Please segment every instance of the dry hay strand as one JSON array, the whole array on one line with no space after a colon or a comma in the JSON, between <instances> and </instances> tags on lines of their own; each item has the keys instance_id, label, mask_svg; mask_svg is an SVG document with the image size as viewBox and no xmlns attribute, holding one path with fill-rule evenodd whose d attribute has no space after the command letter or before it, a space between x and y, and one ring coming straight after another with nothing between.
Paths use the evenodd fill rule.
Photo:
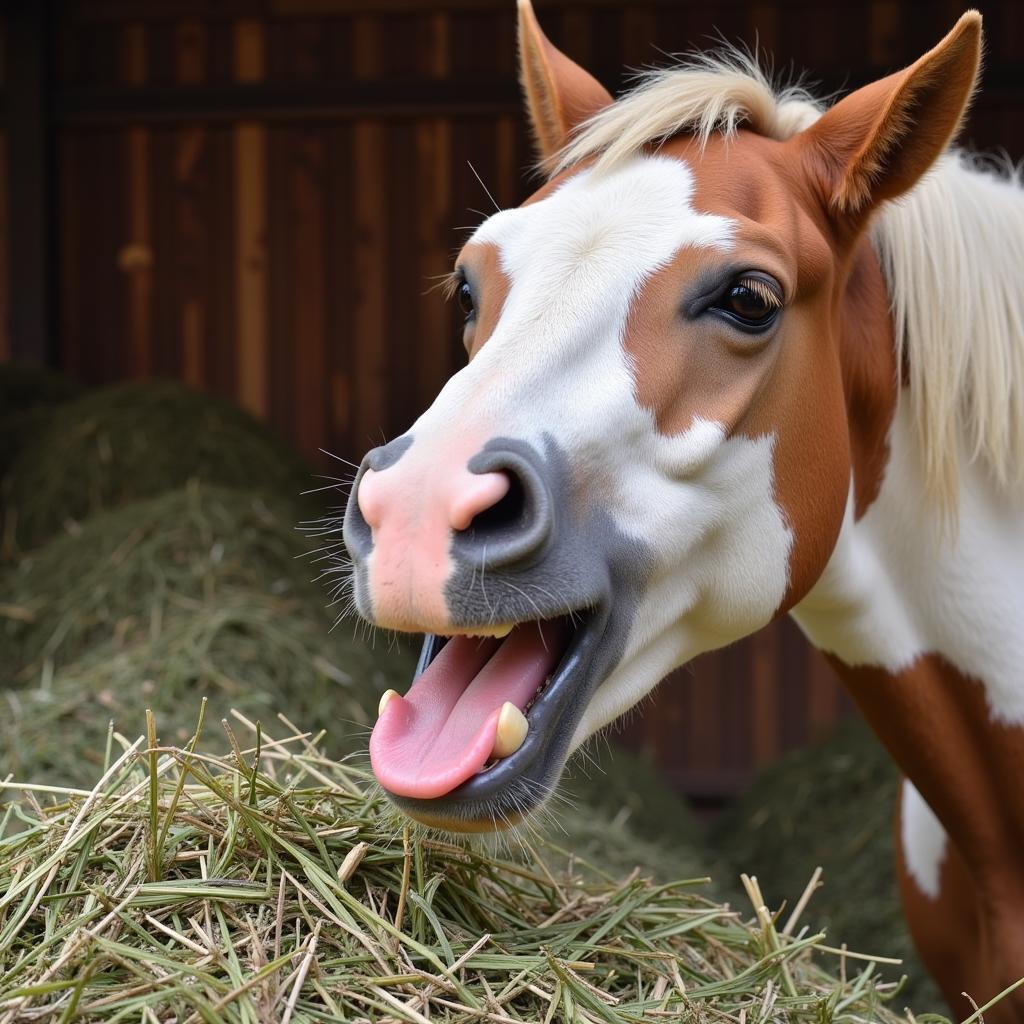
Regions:
<instances>
[{"instance_id":1,"label":"dry hay strand","mask_svg":"<svg viewBox=\"0 0 1024 1024\"><path fill-rule=\"evenodd\" d=\"M557 870L530 852L532 837L520 833L521 858L403 828L361 769L323 757L312 738L289 727L276 738L235 716L227 757L159 744L155 721L148 719L146 737L112 739L99 781L89 789L21 788L0 826L0 1024L33 1021L295 1022L343 1021L528 1024L664 1021L894 1022L870 961L836 957L806 930L794 936L777 929L753 882L754 919L707 899L693 880L658 885L634 874L618 881L578 861Z\"/></svg>"},{"instance_id":2,"label":"dry hay strand","mask_svg":"<svg viewBox=\"0 0 1024 1024\"><path fill-rule=\"evenodd\" d=\"M215 608L223 592L247 589L281 597L298 596L311 607L325 604L325 590L311 581L318 571L310 547L295 527L300 512L293 503L247 491L192 483L183 489L98 514L86 521L74 535L59 536L27 555L0 582L0 642L12 682L38 679L45 668L51 672L78 658L98 642L124 647L159 633L161 623L168 614Z\"/></svg>"},{"instance_id":3,"label":"dry hay strand","mask_svg":"<svg viewBox=\"0 0 1024 1024\"><path fill-rule=\"evenodd\" d=\"M720 858L722 877L732 877L745 868L771 879L773 897L795 901L816 865L824 867L826 882L808 912L807 920L858 947L866 943L881 953L902 960L908 979L905 995L916 1007L942 1007L942 998L919 961L905 923L894 874L893 819L899 780L896 766L864 723L857 721L843 725L833 737L813 747L790 754L761 773L739 800L716 819L708 839Z\"/></svg>"},{"instance_id":4,"label":"dry hay strand","mask_svg":"<svg viewBox=\"0 0 1024 1024\"><path fill-rule=\"evenodd\" d=\"M34 547L60 532L74 532L86 517L104 509L171 491L194 479L273 494L297 495L314 485L310 470L267 428L236 407L189 390L176 382L131 382L96 391L56 408L37 435L22 448L7 474L4 534L10 558L19 549Z\"/></svg>"}]
</instances>

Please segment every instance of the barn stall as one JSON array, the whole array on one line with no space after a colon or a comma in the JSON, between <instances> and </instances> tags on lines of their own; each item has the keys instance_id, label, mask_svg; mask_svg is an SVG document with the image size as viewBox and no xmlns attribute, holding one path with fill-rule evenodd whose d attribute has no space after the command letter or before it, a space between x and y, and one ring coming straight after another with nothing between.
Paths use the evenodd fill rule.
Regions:
<instances>
[{"instance_id":1,"label":"barn stall","mask_svg":"<svg viewBox=\"0 0 1024 1024\"><path fill-rule=\"evenodd\" d=\"M349 461L405 428L462 362L457 313L432 289L465 233L491 206L516 204L530 192L530 156L515 78L514 13L509 4L485 0L425 4L400 0L279 0L269 3L83 0L58 4L14 3L5 11L0 185L0 359L54 368L86 387L166 377L243 409L268 425L319 472L338 472L321 448ZM787 621L677 672L615 740L654 761L661 778L699 807L712 810L737 797L759 769L830 734L853 710L829 667ZM758 43L780 68L809 68L821 93L855 87L918 55L940 36L958 13L956 5L724 3L700 7L668 3L540 3L537 8L552 39L615 90L625 84L624 70L662 61L663 53L706 44L711 33ZM963 137L979 149L1021 150L1021 12L1007 3L984 5L989 43L984 83ZM748 809L750 821L764 815L763 804ZM24 553L16 529L11 557Z\"/></svg>"}]
</instances>

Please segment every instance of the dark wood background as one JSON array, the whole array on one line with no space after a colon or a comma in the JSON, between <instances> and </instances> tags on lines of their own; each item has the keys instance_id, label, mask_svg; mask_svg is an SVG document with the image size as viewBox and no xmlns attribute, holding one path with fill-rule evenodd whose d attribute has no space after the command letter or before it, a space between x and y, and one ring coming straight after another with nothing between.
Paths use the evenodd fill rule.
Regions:
<instances>
[{"instance_id":1,"label":"dark wood background","mask_svg":"<svg viewBox=\"0 0 1024 1024\"><path fill-rule=\"evenodd\" d=\"M321 447L350 459L405 428L462 362L457 315L430 286L490 203L476 173L501 206L517 203L531 191L527 145L515 78L514 0L101 0L7 0L0 33L0 361L11 356L52 363L91 383L165 374L231 399L270 421L315 460ZM963 0L775 0L684 1L537 0L538 14L552 39L614 90L622 89L627 69L664 61L666 53L708 44L713 35L760 46L781 70L806 70L824 93L854 87L910 61L935 43L964 9ZM830 670L787 622L679 672L623 731L627 742L650 749L675 783L698 799L716 800L737 790L756 767L828 730L849 706ZM964 135L967 144L1024 154L1024 5L1018 0L981 2L986 19L987 57L983 86Z\"/></svg>"}]
</instances>

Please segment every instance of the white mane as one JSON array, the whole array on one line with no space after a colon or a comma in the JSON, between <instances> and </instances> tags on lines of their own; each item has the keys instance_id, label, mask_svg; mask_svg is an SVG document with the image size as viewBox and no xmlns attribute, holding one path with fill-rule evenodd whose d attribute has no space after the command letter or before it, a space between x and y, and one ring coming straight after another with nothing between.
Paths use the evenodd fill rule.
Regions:
<instances>
[{"instance_id":1,"label":"white mane","mask_svg":"<svg viewBox=\"0 0 1024 1024\"><path fill-rule=\"evenodd\" d=\"M1005 491L1024 485L1024 234L1024 196L1019 173L1009 162L1004 169L954 151L946 154L908 195L881 208L872 226L872 238L887 282L895 327L897 366L905 367L906 378L899 400L909 402L930 490L955 515L961 460L977 460L989 470L996 484ZM555 161L556 171L595 157L597 170L609 168L647 147L688 131L704 141L717 131L731 136L740 126L781 141L806 129L825 108L800 87L777 89L754 59L734 49L723 53L697 56L680 65L645 73L639 85L585 123Z\"/></svg>"}]
</instances>

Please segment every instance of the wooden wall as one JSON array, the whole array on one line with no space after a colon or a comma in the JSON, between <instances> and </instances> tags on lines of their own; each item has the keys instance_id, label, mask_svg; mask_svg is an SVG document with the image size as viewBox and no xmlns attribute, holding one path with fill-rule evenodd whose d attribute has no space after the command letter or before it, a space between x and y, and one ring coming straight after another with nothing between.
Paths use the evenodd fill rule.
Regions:
<instances>
[{"instance_id":1,"label":"wooden wall","mask_svg":"<svg viewBox=\"0 0 1024 1024\"><path fill-rule=\"evenodd\" d=\"M51 8L48 96L54 167L50 211L55 227L55 332L49 347L57 364L90 383L168 374L232 399L272 422L315 459L321 447L348 458L403 430L462 361L457 315L431 287L466 233L492 205L516 204L529 192L529 155L514 78L514 0L70 0ZM553 39L616 90L626 69L653 62L716 35L759 43L780 68L807 68L825 92L855 86L911 60L938 40L965 5L961 0L710 0L706 3L641 0L537 0L539 15ZM626 727L626 741L650 749L680 787L711 800L736 789L755 767L827 730L847 706L830 671L787 623L683 670L659 691L655 708ZM1024 7L1016 0L982 2L989 36L985 83L964 137L973 144L1024 153L1020 64L1024 54ZM13 257L6 225L7 146L0 137L0 359L10 351L6 269Z\"/></svg>"}]
</instances>

